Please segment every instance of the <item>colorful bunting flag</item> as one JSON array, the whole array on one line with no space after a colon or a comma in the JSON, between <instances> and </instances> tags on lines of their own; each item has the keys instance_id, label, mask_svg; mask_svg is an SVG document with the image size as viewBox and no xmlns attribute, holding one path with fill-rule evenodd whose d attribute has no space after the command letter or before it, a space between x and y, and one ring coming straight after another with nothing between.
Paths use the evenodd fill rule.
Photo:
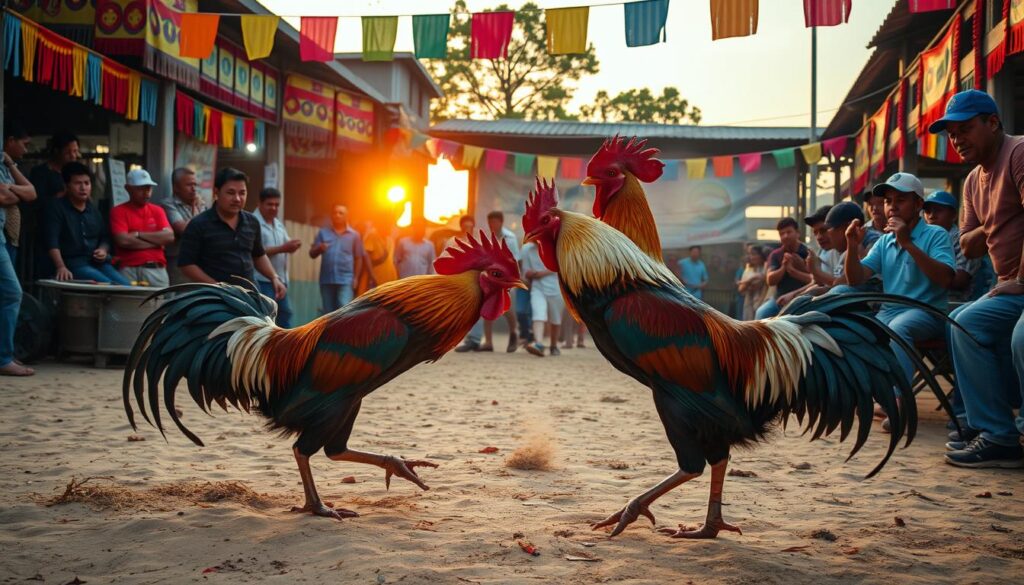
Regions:
<instances>
[{"instance_id":1,"label":"colorful bunting flag","mask_svg":"<svg viewBox=\"0 0 1024 585\"><path fill-rule=\"evenodd\" d=\"M184 13L181 17L181 23L179 53L181 57L185 57L201 59L207 59L213 51L219 24L219 14L209 14Z\"/></svg>"},{"instance_id":2,"label":"colorful bunting flag","mask_svg":"<svg viewBox=\"0 0 1024 585\"><path fill-rule=\"evenodd\" d=\"M450 13L433 15L413 15L413 30L415 53L415 58L436 58L443 59L447 57L447 43L450 24Z\"/></svg>"},{"instance_id":3,"label":"colorful bunting flag","mask_svg":"<svg viewBox=\"0 0 1024 585\"><path fill-rule=\"evenodd\" d=\"M804 0L804 5L805 27L815 27L834 26L848 22L850 14L852 0Z\"/></svg>"},{"instance_id":4,"label":"colorful bunting flag","mask_svg":"<svg viewBox=\"0 0 1024 585\"><path fill-rule=\"evenodd\" d=\"M394 47L397 35L398 16L365 16L361 18L363 38L362 45L362 60L367 61L389 61L393 60Z\"/></svg>"},{"instance_id":5,"label":"colorful bunting flag","mask_svg":"<svg viewBox=\"0 0 1024 585\"><path fill-rule=\"evenodd\" d=\"M822 157L822 144L819 142L804 145L799 147L805 162L809 165L816 164Z\"/></svg>"},{"instance_id":6,"label":"colorful bunting flag","mask_svg":"<svg viewBox=\"0 0 1024 585\"><path fill-rule=\"evenodd\" d=\"M705 178L707 163L707 159L702 158L698 159L689 159L685 160L687 171L687 178L691 180L701 180Z\"/></svg>"},{"instance_id":7,"label":"colorful bunting flag","mask_svg":"<svg viewBox=\"0 0 1024 585\"><path fill-rule=\"evenodd\" d=\"M580 158L565 157L561 159L560 169L561 171L561 177L570 180L581 180L584 175L584 160Z\"/></svg>"},{"instance_id":8,"label":"colorful bunting flag","mask_svg":"<svg viewBox=\"0 0 1024 585\"><path fill-rule=\"evenodd\" d=\"M586 53L589 12L589 7L575 7L571 8L546 9L545 14L548 53L552 55L575 54L581 54Z\"/></svg>"},{"instance_id":9,"label":"colorful bunting flag","mask_svg":"<svg viewBox=\"0 0 1024 585\"><path fill-rule=\"evenodd\" d=\"M739 162L741 170L746 174L750 174L758 172L760 168L762 159L762 153L747 153L738 155Z\"/></svg>"},{"instance_id":10,"label":"colorful bunting flag","mask_svg":"<svg viewBox=\"0 0 1024 585\"><path fill-rule=\"evenodd\" d=\"M444 156L450 160L455 160L455 157L459 150L460 146L458 143L447 140L441 140L438 144L438 153Z\"/></svg>"},{"instance_id":11,"label":"colorful bunting flag","mask_svg":"<svg viewBox=\"0 0 1024 585\"><path fill-rule=\"evenodd\" d=\"M783 169L793 167L795 164L795 150L792 148L785 148L772 151L771 153L775 160L778 169Z\"/></svg>"},{"instance_id":12,"label":"colorful bunting flag","mask_svg":"<svg viewBox=\"0 0 1024 585\"><path fill-rule=\"evenodd\" d=\"M852 171L851 190L851 195L854 196L861 194L867 185L870 160L870 138L871 124L866 124L856 136L854 148L854 163Z\"/></svg>"},{"instance_id":13,"label":"colorful bunting flag","mask_svg":"<svg viewBox=\"0 0 1024 585\"><path fill-rule=\"evenodd\" d=\"M720 156L712 158L712 164L715 176L720 178L731 177L734 171L733 158L730 154L729 156Z\"/></svg>"},{"instance_id":14,"label":"colorful bunting flag","mask_svg":"<svg viewBox=\"0 0 1024 585\"><path fill-rule=\"evenodd\" d=\"M912 13L920 13L925 12L951 9L955 8L959 0L909 0L909 11Z\"/></svg>"},{"instance_id":15,"label":"colorful bunting flag","mask_svg":"<svg viewBox=\"0 0 1024 585\"><path fill-rule=\"evenodd\" d=\"M889 102L887 99L886 101L869 120L868 124L872 127L871 132L869 167L869 173L871 177L877 177L882 175L885 167L887 150L886 145L888 134Z\"/></svg>"},{"instance_id":16,"label":"colorful bunting flag","mask_svg":"<svg viewBox=\"0 0 1024 585\"><path fill-rule=\"evenodd\" d=\"M711 0L710 6L712 29L712 39L716 40L733 37L740 37L754 35L757 31L759 0Z\"/></svg>"},{"instance_id":17,"label":"colorful bunting flag","mask_svg":"<svg viewBox=\"0 0 1024 585\"><path fill-rule=\"evenodd\" d=\"M506 59L514 21L514 11L501 11L499 12L473 13L471 23L471 59Z\"/></svg>"},{"instance_id":18,"label":"colorful bunting flag","mask_svg":"<svg viewBox=\"0 0 1024 585\"><path fill-rule=\"evenodd\" d=\"M841 136L823 141L823 149L826 154L835 159L843 155L847 147L849 136Z\"/></svg>"},{"instance_id":19,"label":"colorful bunting flag","mask_svg":"<svg viewBox=\"0 0 1024 585\"><path fill-rule=\"evenodd\" d=\"M536 159L536 155L517 153L514 156L514 171L516 175L524 176L532 174L534 162Z\"/></svg>"},{"instance_id":20,"label":"colorful bunting flag","mask_svg":"<svg viewBox=\"0 0 1024 585\"><path fill-rule=\"evenodd\" d=\"M559 159L558 157L548 156L537 156L537 175L542 179L554 179L556 175Z\"/></svg>"},{"instance_id":21,"label":"colorful bunting flag","mask_svg":"<svg viewBox=\"0 0 1024 585\"><path fill-rule=\"evenodd\" d=\"M929 126L943 115L948 101L958 89L960 56L959 51L959 39L961 19L960 15L956 14L949 29L934 47L920 54L919 79L924 81L918 83L920 114L917 130L918 136L926 133Z\"/></svg>"},{"instance_id":22,"label":"colorful bunting flag","mask_svg":"<svg viewBox=\"0 0 1024 585\"><path fill-rule=\"evenodd\" d=\"M468 145L463 145L462 150L462 156L461 161L463 166L467 168L477 168L478 166L484 151L483 147Z\"/></svg>"},{"instance_id":23,"label":"colorful bunting flag","mask_svg":"<svg viewBox=\"0 0 1024 585\"><path fill-rule=\"evenodd\" d=\"M500 150L488 149L486 153L486 157L485 164L486 170L493 172L502 172L506 165L509 152Z\"/></svg>"},{"instance_id":24,"label":"colorful bunting flag","mask_svg":"<svg viewBox=\"0 0 1024 585\"><path fill-rule=\"evenodd\" d=\"M280 17L275 15L241 15L241 27L244 45L246 50L247 56L250 61L265 58L271 54L274 44L276 33L279 26Z\"/></svg>"},{"instance_id":25,"label":"colorful bunting flag","mask_svg":"<svg viewBox=\"0 0 1024 585\"><path fill-rule=\"evenodd\" d=\"M300 24L300 57L302 61L312 61L327 62L334 60L334 46L338 21L338 17L301 17Z\"/></svg>"},{"instance_id":26,"label":"colorful bunting flag","mask_svg":"<svg viewBox=\"0 0 1024 585\"><path fill-rule=\"evenodd\" d=\"M662 179L668 181L678 181L680 169L680 160L666 160L662 175Z\"/></svg>"},{"instance_id":27,"label":"colorful bunting flag","mask_svg":"<svg viewBox=\"0 0 1024 585\"><path fill-rule=\"evenodd\" d=\"M629 2L624 4L625 35L627 47L636 47L653 45L666 40L666 27L669 4L669 0L644 0L636 2Z\"/></svg>"}]
</instances>

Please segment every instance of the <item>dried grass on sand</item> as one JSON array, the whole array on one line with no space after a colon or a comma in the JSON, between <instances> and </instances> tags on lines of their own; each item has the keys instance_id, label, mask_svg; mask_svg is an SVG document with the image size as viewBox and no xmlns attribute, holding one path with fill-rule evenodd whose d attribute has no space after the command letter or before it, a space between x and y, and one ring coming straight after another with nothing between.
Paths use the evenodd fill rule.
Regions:
<instances>
[{"instance_id":1,"label":"dried grass on sand","mask_svg":"<svg viewBox=\"0 0 1024 585\"><path fill-rule=\"evenodd\" d=\"M537 470L546 471L552 469L555 449L549 436L545 435L533 435L526 444L516 449L505 461L506 467L523 470Z\"/></svg>"},{"instance_id":2,"label":"dried grass on sand","mask_svg":"<svg viewBox=\"0 0 1024 585\"><path fill-rule=\"evenodd\" d=\"M82 503L95 510L123 510L142 509L168 511L189 505L205 507L217 502L233 502L257 509L263 509L280 504L267 495L255 492L241 482L177 482L160 485L143 490L135 490L116 483L110 477L88 477L79 481L73 477L65 487L63 493L49 498L37 495L36 502L48 506L72 503Z\"/></svg>"}]
</instances>

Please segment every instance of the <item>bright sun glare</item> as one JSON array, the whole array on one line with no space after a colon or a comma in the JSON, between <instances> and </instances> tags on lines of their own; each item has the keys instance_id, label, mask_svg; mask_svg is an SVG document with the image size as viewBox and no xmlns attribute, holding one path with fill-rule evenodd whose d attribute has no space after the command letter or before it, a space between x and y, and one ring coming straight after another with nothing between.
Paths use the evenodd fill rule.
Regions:
<instances>
[{"instance_id":1,"label":"bright sun glare","mask_svg":"<svg viewBox=\"0 0 1024 585\"><path fill-rule=\"evenodd\" d=\"M437 223L446 223L448 219L465 212L468 208L468 191L469 171L456 171L449 160L440 157L437 162L428 167L428 179L424 194L424 217L429 221Z\"/></svg>"},{"instance_id":2,"label":"bright sun glare","mask_svg":"<svg viewBox=\"0 0 1024 585\"><path fill-rule=\"evenodd\" d=\"M400 185L395 185L389 189L386 196L389 202L394 203L399 203L405 200L406 196L406 192L404 187Z\"/></svg>"}]
</instances>

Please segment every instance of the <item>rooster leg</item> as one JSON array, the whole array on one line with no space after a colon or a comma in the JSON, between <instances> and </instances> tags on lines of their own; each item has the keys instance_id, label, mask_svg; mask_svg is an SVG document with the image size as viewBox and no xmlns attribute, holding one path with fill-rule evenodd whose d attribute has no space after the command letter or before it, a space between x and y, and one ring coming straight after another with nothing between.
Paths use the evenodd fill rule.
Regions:
<instances>
[{"instance_id":1,"label":"rooster leg","mask_svg":"<svg viewBox=\"0 0 1024 585\"><path fill-rule=\"evenodd\" d=\"M305 503L303 507L293 507L291 511L295 512L310 513L318 516L339 519L359 516L356 512L341 508L333 509L330 503L326 503L320 500L315 485L310 468L308 456L302 454L296 446L293 451L299 470L305 496Z\"/></svg>"},{"instance_id":2,"label":"rooster leg","mask_svg":"<svg viewBox=\"0 0 1024 585\"><path fill-rule=\"evenodd\" d=\"M389 490L391 477L396 476L411 482L415 484L423 490L429 490L428 486L423 482L415 471L415 467L428 467L437 468L438 464L425 460L409 460L399 457L346 449L339 453L327 453L328 458L337 461L347 461L375 465L385 470L385 480L386 486Z\"/></svg>"},{"instance_id":3,"label":"rooster leg","mask_svg":"<svg viewBox=\"0 0 1024 585\"><path fill-rule=\"evenodd\" d=\"M652 525L656 524L654 515L650 512L649 507L656 499L689 480L698 477L701 473L688 473L680 469L676 472L643 494L633 499L620 511L599 522L592 525L593 530L617 524L609 536L613 537L619 534L642 514L651 521Z\"/></svg>"},{"instance_id":4,"label":"rooster leg","mask_svg":"<svg viewBox=\"0 0 1024 585\"><path fill-rule=\"evenodd\" d=\"M663 532L668 533L674 538L703 539L716 538L718 533L723 530L736 532L742 535L742 530L738 527L727 523L722 519L721 508L723 487L728 461L728 456L721 461L711 466L712 473L711 482L711 489L706 520L703 526L698 530L684 529L681 525L679 530L662 529Z\"/></svg>"}]
</instances>

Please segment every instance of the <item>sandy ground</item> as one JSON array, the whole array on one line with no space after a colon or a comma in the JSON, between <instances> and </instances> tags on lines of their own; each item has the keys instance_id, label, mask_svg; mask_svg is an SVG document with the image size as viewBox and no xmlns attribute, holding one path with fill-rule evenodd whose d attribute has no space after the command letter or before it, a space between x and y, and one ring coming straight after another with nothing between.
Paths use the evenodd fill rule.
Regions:
<instances>
[{"instance_id":1,"label":"sandy ground","mask_svg":"<svg viewBox=\"0 0 1024 585\"><path fill-rule=\"evenodd\" d=\"M280 583L801 583L1016 583L1024 571L1024 473L1004 471L963 471L941 463L944 427L924 396L918 439L873 480L861 480L880 454L884 436L879 431L855 460L843 464L847 448L833 440L806 442L793 428L754 450L735 453L730 467L757 475L727 478L725 518L743 527L743 536L726 532L716 541L669 540L643 521L612 540L588 527L673 471L673 457L646 389L614 371L594 349L564 351L563 357L538 359L525 353L450 355L437 364L419 367L366 399L353 436L352 447L435 460L442 467L421 474L433 489L424 493L400 479L386 492L380 469L313 458L313 470L325 499L363 513L360 518L340 522L287 512L302 496L288 442L263 432L258 418L235 413L206 417L192 404L179 404L188 423L209 445L199 449L173 430L166 443L150 426L139 429L144 441L133 441L120 401L120 371L43 363L34 379L0 379L0 583L29 581L107 583L275 582ZM661 526L700 522L705 514L708 474L663 497L652 509ZM549 471L518 471L503 465L510 454L536 436L546 436L555 467ZM95 478L78 489L98 488L86 503L47 505L73 479ZM516 543L515 534L539 547L540 556L529 556ZM591 556L597 562L569 561L565 556ZM498 453L479 453L492 445Z\"/></svg>"}]
</instances>

